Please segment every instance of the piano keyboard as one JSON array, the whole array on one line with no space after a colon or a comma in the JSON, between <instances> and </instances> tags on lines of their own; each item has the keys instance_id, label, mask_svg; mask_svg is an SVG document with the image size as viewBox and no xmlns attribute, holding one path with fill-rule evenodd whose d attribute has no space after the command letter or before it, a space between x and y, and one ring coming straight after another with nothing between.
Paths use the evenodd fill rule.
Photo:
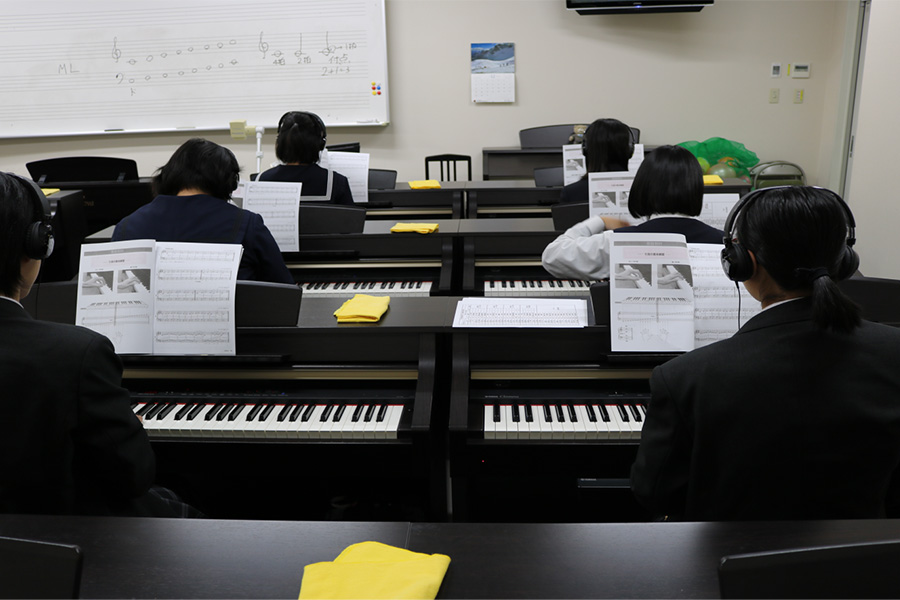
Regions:
<instances>
[{"instance_id":1,"label":"piano keyboard","mask_svg":"<svg viewBox=\"0 0 900 600\"><path fill-rule=\"evenodd\" d=\"M488 404L484 406L484 439L566 440L592 440L601 439L624 440L639 440L646 412L644 404L560 404Z\"/></svg>"},{"instance_id":2,"label":"piano keyboard","mask_svg":"<svg viewBox=\"0 0 900 600\"><path fill-rule=\"evenodd\" d=\"M380 403L345 404L341 403L247 403L168 401L138 401L133 406L134 413L142 418L144 427L150 437L232 438L261 439L329 439L351 440L396 439L404 409L403 405Z\"/></svg>"},{"instance_id":3,"label":"piano keyboard","mask_svg":"<svg viewBox=\"0 0 900 600\"><path fill-rule=\"evenodd\" d=\"M588 296L590 289L590 282L575 280L484 280L484 296L521 296L536 297L545 296Z\"/></svg>"},{"instance_id":4,"label":"piano keyboard","mask_svg":"<svg viewBox=\"0 0 900 600\"><path fill-rule=\"evenodd\" d=\"M314 282L303 284L303 296L308 296L327 298L349 298L358 293L373 295L386 295L408 297L428 297L433 283L429 281L387 281L383 282Z\"/></svg>"}]
</instances>

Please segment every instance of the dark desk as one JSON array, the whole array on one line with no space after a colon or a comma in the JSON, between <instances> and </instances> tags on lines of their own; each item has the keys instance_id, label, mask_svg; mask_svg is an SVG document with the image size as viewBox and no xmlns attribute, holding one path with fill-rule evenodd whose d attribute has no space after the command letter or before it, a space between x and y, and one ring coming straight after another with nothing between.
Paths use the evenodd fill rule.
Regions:
<instances>
[{"instance_id":1,"label":"dark desk","mask_svg":"<svg viewBox=\"0 0 900 600\"><path fill-rule=\"evenodd\" d=\"M437 598L718 598L717 562L724 555L816 545L833 545L900 538L900 520L752 523L513 524L444 524L393 522L307 522L144 519L0 515L0 535L79 545L84 553L81 598L298 598L305 564L333 560L347 545L372 540L419 552L447 554L452 560Z\"/></svg>"}]
</instances>

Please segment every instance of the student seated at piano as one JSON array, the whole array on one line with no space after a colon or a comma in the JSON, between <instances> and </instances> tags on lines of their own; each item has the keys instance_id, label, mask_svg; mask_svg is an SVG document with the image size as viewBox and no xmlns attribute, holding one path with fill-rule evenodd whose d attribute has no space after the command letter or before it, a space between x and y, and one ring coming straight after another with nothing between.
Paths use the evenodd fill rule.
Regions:
<instances>
[{"instance_id":1,"label":"student seated at piano","mask_svg":"<svg viewBox=\"0 0 900 600\"><path fill-rule=\"evenodd\" d=\"M702 171L696 158L687 150L678 146L660 146L646 156L634 178L628 200L629 213L637 219L647 218L644 222L634 226L619 218L594 216L574 225L547 246L542 255L543 266L549 273L561 279L598 280L609 278L609 254L610 232L675 233L683 234L689 243L723 243L723 232L696 219L702 209L703 189Z\"/></svg>"},{"instance_id":2,"label":"student seated at piano","mask_svg":"<svg viewBox=\"0 0 900 600\"><path fill-rule=\"evenodd\" d=\"M322 167L318 164L321 152L325 149L327 134L325 125L319 116L314 113L301 111L291 111L284 114L279 121L276 143L276 157L283 163L259 174L257 181L301 182L301 200L313 200L326 201L335 204L353 205L353 200L348 179L344 175Z\"/></svg>"},{"instance_id":3,"label":"student seated at piano","mask_svg":"<svg viewBox=\"0 0 900 600\"><path fill-rule=\"evenodd\" d=\"M601 118L591 123L585 131L582 140L582 150L585 160L586 172L628 171L628 163L634 152L634 135L627 125L618 120L609 118ZM588 177L586 173L581 179L564 187L561 192L560 203L588 202Z\"/></svg>"},{"instance_id":4,"label":"student seated at piano","mask_svg":"<svg viewBox=\"0 0 900 600\"><path fill-rule=\"evenodd\" d=\"M48 203L34 183L0 172L0 300L0 493L0 513L116 515L176 517L201 514L176 499L169 490L154 487L155 457L144 428L132 410L129 392L121 386L122 366L108 337L79 326L35 320L19 302L30 293L44 260L52 253L53 240Z\"/></svg>"},{"instance_id":5,"label":"student seated at piano","mask_svg":"<svg viewBox=\"0 0 900 600\"><path fill-rule=\"evenodd\" d=\"M798 187L764 188L742 198L726 221L728 239L722 261L729 279L743 281L747 291L762 304L763 311L746 322L733 337L690 352L655 368L649 381L652 394L631 479L633 494L656 516L687 520L770 520L874 518L897 515L900 459L900 329L861 320L858 308L835 283L855 273L859 259L852 247L855 234L851 211L838 195L822 188Z\"/></svg>"},{"instance_id":6,"label":"student seated at piano","mask_svg":"<svg viewBox=\"0 0 900 600\"><path fill-rule=\"evenodd\" d=\"M279 283L294 283L276 242L260 215L243 209L229 202L232 192L237 188L240 168L234 154L228 149L205 139L193 138L181 145L164 166L156 171L152 184L158 194L153 201L121 220L114 229L112 241L139 239L154 239L158 241L242 244L243 250L237 279L265 281Z\"/></svg>"}]
</instances>

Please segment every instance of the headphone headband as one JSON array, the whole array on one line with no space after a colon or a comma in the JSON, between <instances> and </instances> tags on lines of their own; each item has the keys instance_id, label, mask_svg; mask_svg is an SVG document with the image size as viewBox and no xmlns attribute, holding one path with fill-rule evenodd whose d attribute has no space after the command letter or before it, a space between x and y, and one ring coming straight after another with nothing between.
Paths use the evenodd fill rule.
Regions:
<instances>
[{"instance_id":1,"label":"headphone headband","mask_svg":"<svg viewBox=\"0 0 900 600\"><path fill-rule=\"evenodd\" d=\"M737 221L738 215L765 193L778 190L794 189L798 186L774 186L754 190L740 198L730 211L724 225L724 236L723 240L724 248L721 253L721 260L723 269L728 277L734 281L745 281L753 276L753 266L748 250L739 243L734 241L734 227ZM804 186L808 188L824 192L834 198L843 211L847 222L847 234L844 252L841 258L838 270L835 274L836 279L845 279L855 272L859 264L859 257L853 249L856 241L855 226L855 220L849 207L842 197L832 190L816 186Z\"/></svg>"},{"instance_id":2,"label":"headphone headband","mask_svg":"<svg viewBox=\"0 0 900 600\"><path fill-rule=\"evenodd\" d=\"M277 131L280 135L284 122L287 120L296 121L297 116L304 115L310 118L318 129L317 135L321 138L319 150L324 149L327 138L327 131L323 120L315 113L304 111L291 111L284 114L279 121Z\"/></svg>"}]
</instances>

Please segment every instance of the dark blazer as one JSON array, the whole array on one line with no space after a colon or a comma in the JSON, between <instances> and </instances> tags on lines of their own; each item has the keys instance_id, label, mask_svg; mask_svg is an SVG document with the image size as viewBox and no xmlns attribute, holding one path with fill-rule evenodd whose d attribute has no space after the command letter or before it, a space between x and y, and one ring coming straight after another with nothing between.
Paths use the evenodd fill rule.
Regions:
<instances>
[{"instance_id":1,"label":"dark blazer","mask_svg":"<svg viewBox=\"0 0 900 600\"><path fill-rule=\"evenodd\" d=\"M155 459L145 431L131 410L129 393L121 385L122 367L110 341L104 336L84 328L35 320L20 305L0 297L0 512L14 513L85 514L122 514L125 506L148 491L155 475Z\"/></svg>"},{"instance_id":2,"label":"dark blazer","mask_svg":"<svg viewBox=\"0 0 900 600\"><path fill-rule=\"evenodd\" d=\"M695 218L687 217L656 217L634 226L628 226L615 229L616 232L667 233L679 233L685 235L687 243L700 243L723 244L724 232L708 225Z\"/></svg>"},{"instance_id":3,"label":"dark blazer","mask_svg":"<svg viewBox=\"0 0 900 600\"><path fill-rule=\"evenodd\" d=\"M303 196L324 196L327 190L327 170L318 165L279 165L261 173L258 177L258 181L269 181L298 182L302 183L301 192L301 201ZM351 191L347 177L337 172L333 172L332 191L330 199L330 203L350 205L354 204Z\"/></svg>"},{"instance_id":4,"label":"dark blazer","mask_svg":"<svg viewBox=\"0 0 900 600\"><path fill-rule=\"evenodd\" d=\"M869 322L847 335L817 330L811 320L811 300L802 299L775 306L751 318L733 337L690 352L655 368L650 380L652 396L637 458L632 470L632 489L638 499L655 514L688 520L816 519L884 517L897 504L895 481L900 460L900 330Z\"/></svg>"},{"instance_id":5,"label":"dark blazer","mask_svg":"<svg viewBox=\"0 0 900 600\"><path fill-rule=\"evenodd\" d=\"M120 221L114 229L112 241L143 239L173 242L229 243L243 245L243 251L237 279L265 281L279 283L295 283L275 241L260 215L240 208L223 200L208 195L180 196L159 195L151 202Z\"/></svg>"},{"instance_id":6,"label":"dark blazer","mask_svg":"<svg viewBox=\"0 0 900 600\"><path fill-rule=\"evenodd\" d=\"M589 181L587 177L583 177L577 181L563 187L561 191L560 203L569 203L588 202L589 198Z\"/></svg>"}]
</instances>

